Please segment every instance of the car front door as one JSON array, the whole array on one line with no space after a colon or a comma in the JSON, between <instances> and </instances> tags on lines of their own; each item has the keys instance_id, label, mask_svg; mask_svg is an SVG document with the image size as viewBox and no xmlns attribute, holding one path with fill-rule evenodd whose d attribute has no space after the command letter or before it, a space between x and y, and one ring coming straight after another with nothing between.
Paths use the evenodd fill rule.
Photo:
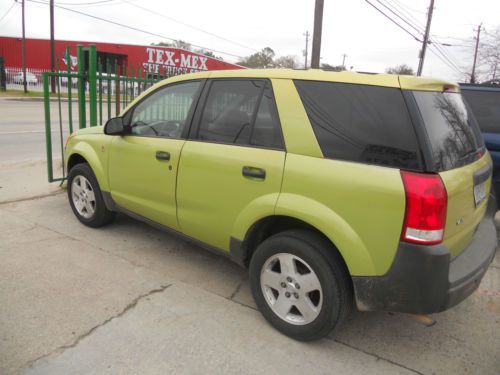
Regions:
<instances>
[{"instance_id":1,"label":"car front door","mask_svg":"<svg viewBox=\"0 0 500 375\"><path fill-rule=\"evenodd\" d=\"M238 79L228 80L208 80L194 120L190 138L183 148L179 167L177 196L179 224L183 233L220 249L228 250L233 226L240 214L248 211L249 207L274 207L280 192L285 158L284 143L270 83L266 80Z\"/></svg>"},{"instance_id":2,"label":"car front door","mask_svg":"<svg viewBox=\"0 0 500 375\"><path fill-rule=\"evenodd\" d=\"M199 96L204 81L198 81L176 83L160 88L146 97L127 113L124 118L128 129L128 135L115 138L110 146L109 155L108 172L111 194L114 201L121 207L140 216L169 227L175 230L179 230L176 209L176 182L180 156L192 117L194 108Z\"/></svg>"}]
</instances>

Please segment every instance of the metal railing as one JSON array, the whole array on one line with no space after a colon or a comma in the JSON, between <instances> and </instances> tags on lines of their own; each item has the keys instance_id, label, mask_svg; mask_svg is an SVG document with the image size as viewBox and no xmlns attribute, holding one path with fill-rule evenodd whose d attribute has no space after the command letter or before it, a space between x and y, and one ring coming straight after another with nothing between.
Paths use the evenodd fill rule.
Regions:
<instances>
[{"instance_id":1,"label":"metal railing","mask_svg":"<svg viewBox=\"0 0 500 375\"><path fill-rule=\"evenodd\" d=\"M78 122L78 128L83 128L101 125L110 118L118 116L122 110L140 94L157 82L174 75L183 73L178 70L170 70L166 68L154 74L147 73L139 66L133 67L99 61L97 57L97 52L94 44L85 48L81 46L77 46L77 72L71 71L71 64L68 64L67 72L60 72L59 67L59 58L56 59L57 72L42 72L44 103L46 145L48 182L66 181L66 172L63 165L61 176L54 177L53 159L54 153L53 142L54 138L52 133L55 131L58 135L60 157L64 161L64 149L65 135L70 134L74 131L74 116L76 111ZM66 61L70 61L70 52L68 47L65 54ZM55 94L51 94L51 84L55 85ZM53 120L56 120L57 128L53 128ZM88 55L88 61L84 58Z\"/></svg>"}]
</instances>

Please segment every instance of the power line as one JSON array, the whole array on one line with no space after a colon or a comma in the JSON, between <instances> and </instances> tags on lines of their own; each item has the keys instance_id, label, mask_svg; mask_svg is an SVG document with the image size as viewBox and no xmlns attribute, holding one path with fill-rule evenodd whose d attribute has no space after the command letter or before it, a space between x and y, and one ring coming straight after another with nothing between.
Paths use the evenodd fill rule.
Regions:
<instances>
[{"instance_id":1,"label":"power line","mask_svg":"<svg viewBox=\"0 0 500 375\"><path fill-rule=\"evenodd\" d=\"M83 6L96 5L108 3L113 2L118 0L100 0L102 1L88 2L79 3L65 2L57 2L57 5L64 5L79 6Z\"/></svg>"},{"instance_id":2,"label":"power line","mask_svg":"<svg viewBox=\"0 0 500 375\"><path fill-rule=\"evenodd\" d=\"M405 7L399 1L393 0L390 2L391 6L414 23L415 24L422 29L425 28L425 25L411 13L411 11L405 9ZM417 12L425 15L427 13L425 12L421 12L419 11Z\"/></svg>"},{"instance_id":3,"label":"power line","mask_svg":"<svg viewBox=\"0 0 500 375\"><path fill-rule=\"evenodd\" d=\"M397 0L393 0L399 5L400 8L405 8L410 12L412 11L418 13L423 14L425 15L426 13L419 10L413 8L405 4L404 4Z\"/></svg>"},{"instance_id":4,"label":"power line","mask_svg":"<svg viewBox=\"0 0 500 375\"><path fill-rule=\"evenodd\" d=\"M383 2L379 0L374 0L376 1L388 10L393 14L404 22L409 26L415 30L420 33L421 32L419 29L409 22L399 14L397 13Z\"/></svg>"},{"instance_id":5,"label":"power line","mask_svg":"<svg viewBox=\"0 0 500 375\"><path fill-rule=\"evenodd\" d=\"M432 53L437 57L445 64L452 69L462 74L463 73L458 66L446 52L442 50L440 44L447 46L454 46L446 43L440 43L429 37L428 44L433 46ZM367 0L364 0L367 2L381 13L392 22L409 34L417 41L422 42L422 40L416 37L413 33L408 30L403 26L393 19L383 11ZM392 14L399 12L398 18L402 19L405 23L409 25L420 34L423 34L423 31L416 26L412 22L408 20L407 16L401 14L399 10L395 9L394 5L389 3L393 8L391 11ZM388 8L387 4L382 4L379 0L375 0L387 8ZM419 24L418 20L416 23Z\"/></svg>"},{"instance_id":6,"label":"power line","mask_svg":"<svg viewBox=\"0 0 500 375\"><path fill-rule=\"evenodd\" d=\"M379 0L375 0L383 5L399 18L401 19L419 33L424 35L425 26L419 21L409 13L402 12L402 8L398 8L396 4L386 0L383 1L388 4L384 4ZM436 39L432 40L430 36L429 39L432 43L450 47L455 45L449 43L445 43L441 42Z\"/></svg>"},{"instance_id":7,"label":"power line","mask_svg":"<svg viewBox=\"0 0 500 375\"><path fill-rule=\"evenodd\" d=\"M401 29L411 36L416 40L420 42L423 42L419 38L414 35L413 34L413 33L409 31L396 21L389 16L375 5L368 0L365 0L365 2L366 2L374 8L393 23L399 27Z\"/></svg>"},{"instance_id":8,"label":"power line","mask_svg":"<svg viewBox=\"0 0 500 375\"><path fill-rule=\"evenodd\" d=\"M253 51L258 52L258 50L254 48L246 46L240 43L231 40L211 32L184 22L150 9L130 2L131 1L123 0L123 2L127 4L147 12L161 17L172 21L188 27L201 32L212 36L222 40L233 44Z\"/></svg>"},{"instance_id":9,"label":"power line","mask_svg":"<svg viewBox=\"0 0 500 375\"><path fill-rule=\"evenodd\" d=\"M465 73L443 53L443 51L438 49L436 45L431 44L430 46L429 44L429 51L430 51L441 61L450 68L458 73L462 75Z\"/></svg>"},{"instance_id":10,"label":"power line","mask_svg":"<svg viewBox=\"0 0 500 375\"><path fill-rule=\"evenodd\" d=\"M10 12L16 4L16 2L14 2L4 14L0 19L0 22L4 21L3 20Z\"/></svg>"},{"instance_id":11,"label":"power line","mask_svg":"<svg viewBox=\"0 0 500 375\"><path fill-rule=\"evenodd\" d=\"M55 4L55 7L74 13L98 20L128 29L146 34L173 41L176 41L176 39L165 36L164 35L152 32L135 27L124 24L93 15L76 10L56 5ZM194 47L226 55L242 59L243 57L241 56L218 50L190 43ZM31 2L45 5L49 5L47 2L35 0L25 0Z\"/></svg>"}]
</instances>

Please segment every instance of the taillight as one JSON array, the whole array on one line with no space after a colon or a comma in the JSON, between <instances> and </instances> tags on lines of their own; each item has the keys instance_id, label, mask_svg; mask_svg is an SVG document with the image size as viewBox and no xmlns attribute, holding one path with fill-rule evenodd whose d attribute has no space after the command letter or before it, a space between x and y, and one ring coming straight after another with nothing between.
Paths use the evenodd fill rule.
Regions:
<instances>
[{"instance_id":1,"label":"taillight","mask_svg":"<svg viewBox=\"0 0 500 375\"><path fill-rule=\"evenodd\" d=\"M447 193L444 185L439 175L435 174L428 174L400 171L405 189L406 203L405 217L401 236L401 240L407 242L430 245L442 242L443 238L446 219L447 203Z\"/></svg>"}]
</instances>

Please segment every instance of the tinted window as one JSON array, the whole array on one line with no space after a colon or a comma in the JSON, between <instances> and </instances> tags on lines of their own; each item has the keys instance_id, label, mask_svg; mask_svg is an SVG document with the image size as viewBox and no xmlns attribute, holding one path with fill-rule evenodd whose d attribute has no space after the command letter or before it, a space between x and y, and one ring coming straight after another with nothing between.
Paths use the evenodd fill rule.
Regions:
<instances>
[{"instance_id":1,"label":"tinted window","mask_svg":"<svg viewBox=\"0 0 500 375\"><path fill-rule=\"evenodd\" d=\"M399 89L362 85L308 81L294 81L299 93L324 156L331 158L410 169L420 169L417 141L402 94Z\"/></svg>"},{"instance_id":2,"label":"tinted window","mask_svg":"<svg viewBox=\"0 0 500 375\"><path fill-rule=\"evenodd\" d=\"M201 83L199 81L172 85L157 91L149 96L135 107L130 123L131 127L131 133L135 135L156 136L160 137L179 138L184 130L190 109L200 87Z\"/></svg>"},{"instance_id":3,"label":"tinted window","mask_svg":"<svg viewBox=\"0 0 500 375\"><path fill-rule=\"evenodd\" d=\"M500 133L500 88L497 92L489 91L468 90L462 89L462 94L469 104L482 132L496 133Z\"/></svg>"},{"instance_id":4,"label":"tinted window","mask_svg":"<svg viewBox=\"0 0 500 375\"><path fill-rule=\"evenodd\" d=\"M224 143L249 145L276 148L281 146L281 134L274 107L272 92L265 81L253 80L219 80L212 82L201 118L198 138L202 140Z\"/></svg>"},{"instance_id":5,"label":"tinted window","mask_svg":"<svg viewBox=\"0 0 500 375\"><path fill-rule=\"evenodd\" d=\"M482 138L479 132L473 116L470 114L459 93L426 92L416 91L414 94L427 132L431 148L434 164L433 169L440 170L447 170L461 166L476 160L476 154L483 146Z\"/></svg>"},{"instance_id":6,"label":"tinted window","mask_svg":"<svg viewBox=\"0 0 500 375\"><path fill-rule=\"evenodd\" d=\"M283 143L280 124L278 120L271 88L267 85L266 85L256 117L250 142L252 145L270 148L283 148Z\"/></svg>"}]
</instances>

